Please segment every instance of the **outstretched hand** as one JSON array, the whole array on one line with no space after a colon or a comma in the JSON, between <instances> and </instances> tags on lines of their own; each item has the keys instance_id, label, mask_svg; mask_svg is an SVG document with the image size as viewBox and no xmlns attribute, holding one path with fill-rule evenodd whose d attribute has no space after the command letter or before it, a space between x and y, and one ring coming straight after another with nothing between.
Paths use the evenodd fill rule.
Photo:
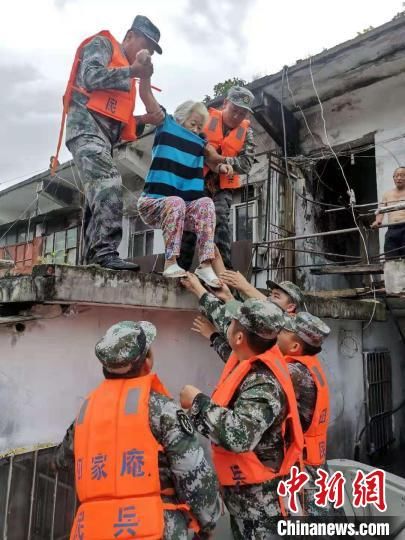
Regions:
<instances>
[{"instance_id":1,"label":"outstretched hand","mask_svg":"<svg viewBox=\"0 0 405 540\"><path fill-rule=\"evenodd\" d=\"M194 319L193 324L191 330L199 334L208 339L212 336L211 335L217 331L214 325L206 318L202 316L199 316Z\"/></svg>"},{"instance_id":2,"label":"outstretched hand","mask_svg":"<svg viewBox=\"0 0 405 540\"><path fill-rule=\"evenodd\" d=\"M220 274L221 280L227 285L231 286L240 291L243 291L246 287L250 285L246 278L238 271L237 272L229 270L226 270Z\"/></svg>"}]
</instances>

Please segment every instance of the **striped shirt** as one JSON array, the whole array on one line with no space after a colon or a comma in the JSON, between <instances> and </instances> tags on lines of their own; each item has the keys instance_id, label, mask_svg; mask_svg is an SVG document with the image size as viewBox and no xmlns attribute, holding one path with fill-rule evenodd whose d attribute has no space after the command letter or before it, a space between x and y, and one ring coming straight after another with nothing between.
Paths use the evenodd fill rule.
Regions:
<instances>
[{"instance_id":1,"label":"striped shirt","mask_svg":"<svg viewBox=\"0 0 405 540\"><path fill-rule=\"evenodd\" d=\"M201 136L195 134L178 124L171 115L166 114L164 122L157 128L152 151L152 162L145 181L144 196L154 198L161 198L171 196L177 196L186 201L192 201L204 196L204 178L203 174L205 139Z\"/></svg>"}]
</instances>

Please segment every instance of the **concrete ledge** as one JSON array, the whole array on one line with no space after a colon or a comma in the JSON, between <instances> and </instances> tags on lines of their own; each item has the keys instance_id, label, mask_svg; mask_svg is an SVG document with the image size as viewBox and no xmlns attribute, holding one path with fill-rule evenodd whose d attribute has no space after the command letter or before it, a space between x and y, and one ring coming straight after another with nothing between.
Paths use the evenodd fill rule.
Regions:
<instances>
[{"instance_id":1,"label":"concrete ledge","mask_svg":"<svg viewBox=\"0 0 405 540\"><path fill-rule=\"evenodd\" d=\"M352 320L365 321L369 321L372 316L374 322L385 322L387 319L386 306L377 300L375 312L373 315L374 307L374 300L355 300L336 298L324 298L305 295L305 305L310 313L321 318L328 318Z\"/></svg>"},{"instance_id":2,"label":"concrete ledge","mask_svg":"<svg viewBox=\"0 0 405 540\"><path fill-rule=\"evenodd\" d=\"M162 309L194 311L198 308L196 298L182 288L177 280L170 280L156 274L148 274L125 271L121 272L107 270L97 266L40 265L33 268L32 276L14 276L0 279L0 303L6 304L19 302L68 304L73 303L109 305ZM360 300L329 299L307 296L306 303L308 310L318 317L368 321L373 313L374 302ZM374 321L386 321L385 306L378 301L374 316Z\"/></svg>"},{"instance_id":3,"label":"concrete ledge","mask_svg":"<svg viewBox=\"0 0 405 540\"><path fill-rule=\"evenodd\" d=\"M76 303L120 305L139 307L192 310L196 308L196 302L193 296L182 289L177 280L168 280L156 274L147 274L125 271L112 271L96 266L41 265L34 267L31 276L15 276L0 279L0 302L5 303L15 302Z\"/></svg>"}]
</instances>

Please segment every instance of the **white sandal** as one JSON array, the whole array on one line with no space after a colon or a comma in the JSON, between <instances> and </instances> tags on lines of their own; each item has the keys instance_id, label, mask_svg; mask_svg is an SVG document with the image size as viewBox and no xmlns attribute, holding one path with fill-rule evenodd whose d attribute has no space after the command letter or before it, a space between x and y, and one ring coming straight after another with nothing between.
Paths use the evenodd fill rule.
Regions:
<instances>
[{"instance_id":1,"label":"white sandal","mask_svg":"<svg viewBox=\"0 0 405 540\"><path fill-rule=\"evenodd\" d=\"M202 281L211 288L216 289L220 288L222 286L218 277L215 273L211 265L204 267L199 267L195 269L195 273L199 278Z\"/></svg>"},{"instance_id":2,"label":"white sandal","mask_svg":"<svg viewBox=\"0 0 405 540\"><path fill-rule=\"evenodd\" d=\"M187 276L186 271L182 268L176 263L174 263L165 269L162 275L167 278L178 278L185 277Z\"/></svg>"}]
</instances>

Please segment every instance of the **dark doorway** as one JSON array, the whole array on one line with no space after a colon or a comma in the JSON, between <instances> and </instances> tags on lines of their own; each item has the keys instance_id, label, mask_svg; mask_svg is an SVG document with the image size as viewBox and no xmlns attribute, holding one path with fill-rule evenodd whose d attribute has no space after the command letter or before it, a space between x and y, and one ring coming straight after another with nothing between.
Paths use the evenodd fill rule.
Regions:
<instances>
[{"instance_id":1,"label":"dark doorway","mask_svg":"<svg viewBox=\"0 0 405 540\"><path fill-rule=\"evenodd\" d=\"M362 151L352 147L350 151L346 149L342 152L337 152L349 186L354 192L357 206L377 202L377 190L375 152L374 147ZM332 205L349 206L350 198L347 185L343 177L339 164L335 158L319 160L313 171L313 195L316 200ZM358 232L346 234L323 237L323 246L326 252L342 254L353 256L365 257L364 249ZM350 209L338 211L329 211L325 206L319 214L318 223L318 230L323 231L337 230L355 227L355 223ZM366 227L365 236L369 258L378 255L379 251L378 233L369 230L369 226L374 219L370 206L358 209L356 214L359 223Z\"/></svg>"}]
</instances>

